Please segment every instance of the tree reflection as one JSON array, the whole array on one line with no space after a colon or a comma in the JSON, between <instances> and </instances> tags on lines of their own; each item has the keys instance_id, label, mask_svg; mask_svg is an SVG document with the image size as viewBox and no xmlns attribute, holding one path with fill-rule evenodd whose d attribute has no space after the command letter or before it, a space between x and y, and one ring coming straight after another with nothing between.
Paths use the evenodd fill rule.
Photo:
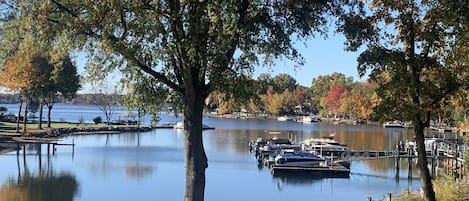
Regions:
<instances>
[{"instance_id":1,"label":"tree reflection","mask_svg":"<svg viewBox=\"0 0 469 201\"><path fill-rule=\"evenodd\" d=\"M18 155L18 175L16 180L12 177L0 186L0 201L72 201L78 190L78 183L75 177L70 174L55 174L49 162L45 170L43 170L41 162L39 162L39 168L37 174L30 172L25 158L23 158L23 172L22 174Z\"/></svg>"},{"instance_id":2,"label":"tree reflection","mask_svg":"<svg viewBox=\"0 0 469 201\"><path fill-rule=\"evenodd\" d=\"M36 176L25 174L25 176L20 177L17 182L12 179L10 179L7 183L2 185L0 189L0 201L72 201L75 194L76 194L78 187L78 183L74 177L66 174L57 176L49 175L42 175Z\"/></svg>"},{"instance_id":3,"label":"tree reflection","mask_svg":"<svg viewBox=\"0 0 469 201\"><path fill-rule=\"evenodd\" d=\"M38 201L72 201L78 189L78 182L73 176L69 174L65 174L56 176L49 174L42 174L35 176L30 174L26 174L15 181L11 178L7 183L2 185L0 189L0 201L29 201L33 200Z\"/></svg>"},{"instance_id":4,"label":"tree reflection","mask_svg":"<svg viewBox=\"0 0 469 201\"><path fill-rule=\"evenodd\" d=\"M153 171L152 167L150 166L144 166L137 164L135 165L129 165L125 167L125 169L126 175L130 177L131 178L139 179L143 178L148 175L151 175Z\"/></svg>"}]
</instances>

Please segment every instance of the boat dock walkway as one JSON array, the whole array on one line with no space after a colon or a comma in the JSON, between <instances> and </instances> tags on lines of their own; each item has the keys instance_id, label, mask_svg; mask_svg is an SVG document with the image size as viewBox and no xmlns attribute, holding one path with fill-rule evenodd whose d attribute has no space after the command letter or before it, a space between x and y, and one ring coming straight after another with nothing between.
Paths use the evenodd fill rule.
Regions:
<instances>
[{"instance_id":1,"label":"boat dock walkway","mask_svg":"<svg viewBox=\"0 0 469 201\"><path fill-rule=\"evenodd\" d=\"M368 160L390 158L408 158L412 159L417 157L417 153L413 148L401 149L395 148L397 149L392 151L380 150L350 150L337 153L333 155L336 160L345 161L364 160ZM460 146L443 142L435 144L427 149L427 158L437 158L441 159L450 158L457 158L457 160L464 161L465 154L466 152L464 148Z\"/></svg>"}]
</instances>

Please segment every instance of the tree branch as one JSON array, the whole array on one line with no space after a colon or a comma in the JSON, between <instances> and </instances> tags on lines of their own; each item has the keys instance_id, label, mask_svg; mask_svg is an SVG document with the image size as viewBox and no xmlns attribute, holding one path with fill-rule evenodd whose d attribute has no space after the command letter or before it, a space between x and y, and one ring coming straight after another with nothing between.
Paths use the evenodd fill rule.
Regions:
<instances>
[{"instance_id":1,"label":"tree branch","mask_svg":"<svg viewBox=\"0 0 469 201\"><path fill-rule=\"evenodd\" d=\"M233 30L235 31L235 33L230 40L230 44L229 46L230 48L225 52L224 57L224 58L228 58L221 63L223 64L218 65L220 73L221 72L225 70L233 70L228 67L228 66L231 61L240 41L240 31L239 29L247 22L246 18L248 9L250 5L250 1L248 0L241 0L240 5L241 5L237 11L239 15L238 24L237 30ZM213 89L214 85L213 81L210 81L202 87L205 93L209 94ZM206 70L207 69L204 69L204 75Z\"/></svg>"},{"instance_id":2,"label":"tree branch","mask_svg":"<svg viewBox=\"0 0 469 201\"><path fill-rule=\"evenodd\" d=\"M175 83L168 79L168 77L161 73L153 70L152 68L142 62L141 63L141 59L136 58L134 53L126 46L121 43L119 39L114 36L110 34L107 34L107 38L111 41L113 46L114 46L116 51L123 55L128 61L134 64L141 70L149 74L159 81L165 84L169 87L176 91L183 93L184 92L183 88Z\"/></svg>"},{"instance_id":3,"label":"tree branch","mask_svg":"<svg viewBox=\"0 0 469 201\"><path fill-rule=\"evenodd\" d=\"M74 17L77 17L75 18L79 17L77 13L73 12L74 11L65 6L55 0L51 0L51 2L57 6L58 6L58 8L63 10L66 11L66 12Z\"/></svg>"}]
</instances>

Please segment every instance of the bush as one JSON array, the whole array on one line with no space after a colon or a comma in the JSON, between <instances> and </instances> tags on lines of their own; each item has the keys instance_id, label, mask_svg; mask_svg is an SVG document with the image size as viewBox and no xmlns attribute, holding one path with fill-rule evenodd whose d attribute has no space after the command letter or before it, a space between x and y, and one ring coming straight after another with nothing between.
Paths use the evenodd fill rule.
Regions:
<instances>
[{"instance_id":1,"label":"bush","mask_svg":"<svg viewBox=\"0 0 469 201\"><path fill-rule=\"evenodd\" d=\"M452 201L467 200L467 195L469 194L469 190L467 188L467 180L457 180L453 177L447 175L439 177L433 182L437 200L442 201Z\"/></svg>"},{"instance_id":2,"label":"bush","mask_svg":"<svg viewBox=\"0 0 469 201\"><path fill-rule=\"evenodd\" d=\"M2 114L7 112L8 110L6 107L2 106L0 106L0 113L2 113Z\"/></svg>"},{"instance_id":3,"label":"bush","mask_svg":"<svg viewBox=\"0 0 469 201\"><path fill-rule=\"evenodd\" d=\"M94 118L93 121L95 124L103 123L102 122L102 118L99 116L98 116Z\"/></svg>"}]
</instances>

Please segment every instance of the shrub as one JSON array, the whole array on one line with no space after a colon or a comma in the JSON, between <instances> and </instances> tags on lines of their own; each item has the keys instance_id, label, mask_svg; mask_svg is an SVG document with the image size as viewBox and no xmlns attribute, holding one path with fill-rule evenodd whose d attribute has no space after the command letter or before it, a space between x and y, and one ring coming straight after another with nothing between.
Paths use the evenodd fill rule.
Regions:
<instances>
[{"instance_id":1,"label":"shrub","mask_svg":"<svg viewBox=\"0 0 469 201\"><path fill-rule=\"evenodd\" d=\"M94 118L93 121L95 124L103 123L102 122L102 118L99 116L98 116Z\"/></svg>"},{"instance_id":2,"label":"shrub","mask_svg":"<svg viewBox=\"0 0 469 201\"><path fill-rule=\"evenodd\" d=\"M2 106L0 106L0 113L2 113L2 114L7 112L8 110L6 107Z\"/></svg>"}]
</instances>

